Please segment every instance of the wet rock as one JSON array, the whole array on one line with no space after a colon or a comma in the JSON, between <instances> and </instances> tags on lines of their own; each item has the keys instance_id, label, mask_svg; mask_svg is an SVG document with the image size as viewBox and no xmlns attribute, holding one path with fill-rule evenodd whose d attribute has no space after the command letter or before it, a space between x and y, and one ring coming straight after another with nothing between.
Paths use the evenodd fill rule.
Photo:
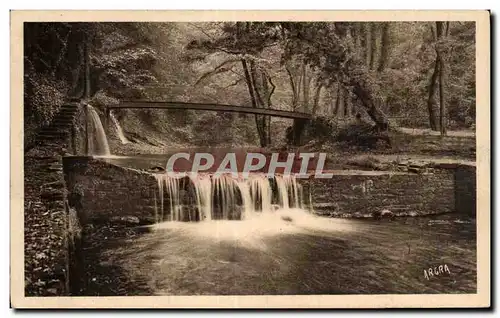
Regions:
<instances>
[{"instance_id":1,"label":"wet rock","mask_svg":"<svg viewBox=\"0 0 500 318\"><path fill-rule=\"evenodd\" d=\"M289 216L283 216L280 218L284 221L288 222L292 222L294 220Z\"/></svg>"},{"instance_id":2,"label":"wet rock","mask_svg":"<svg viewBox=\"0 0 500 318\"><path fill-rule=\"evenodd\" d=\"M273 204L271 207L273 211L276 211L280 209L280 206L276 204Z\"/></svg>"},{"instance_id":3,"label":"wet rock","mask_svg":"<svg viewBox=\"0 0 500 318\"><path fill-rule=\"evenodd\" d=\"M387 209L385 209L381 211L381 217L384 218L393 218L395 216L394 213Z\"/></svg>"},{"instance_id":4,"label":"wet rock","mask_svg":"<svg viewBox=\"0 0 500 318\"><path fill-rule=\"evenodd\" d=\"M165 168L164 168L160 166L156 166L149 168L148 171L153 172L165 172Z\"/></svg>"},{"instance_id":5,"label":"wet rock","mask_svg":"<svg viewBox=\"0 0 500 318\"><path fill-rule=\"evenodd\" d=\"M58 171L62 170L62 164L58 163L53 163L55 164L49 164L47 168L48 171Z\"/></svg>"},{"instance_id":6,"label":"wet rock","mask_svg":"<svg viewBox=\"0 0 500 318\"><path fill-rule=\"evenodd\" d=\"M115 216L117 217L112 217L110 220L111 223L114 223L128 225L136 225L140 224L140 220L138 217L134 216Z\"/></svg>"},{"instance_id":7,"label":"wet rock","mask_svg":"<svg viewBox=\"0 0 500 318\"><path fill-rule=\"evenodd\" d=\"M46 187L42 187L42 189L40 195L42 199L49 200L61 199L64 198L65 193L65 189L63 188L56 188Z\"/></svg>"},{"instance_id":8,"label":"wet rock","mask_svg":"<svg viewBox=\"0 0 500 318\"><path fill-rule=\"evenodd\" d=\"M388 209L384 209L381 211L376 211L371 214L371 217L375 219L389 218L390 219L395 217L395 214L389 210Z\"/></svg>"},{"instance_id":9,"label":"wet rock","mask_svg":"<svg viewBox=\"0 0 500 318\"><path fill-rule=\"evenodd\" d=\"M50 182L43 185L42 186L42 190L46 188L59 189L64 189L65 187L65 183L59 180L58 181Z\"/></svg>"},{"instance_id":10,"label":"wet rock","mask_svg":"<svg viewBox=\"0 0 500 318\"><path fill-rule=\"evenodd\" d=\"M46 290L49 295L58 295L59 293L57 289L55 288L49 288Z\"/></svg>"},{"instance_id":11,"label":"wet rock","mask_svg":"<svg viewBox=\"0 0 500 318\"><path fill-rule=\"evenodd\" d=\"M362 213L360 212L355 212L352 216L352 217L357 218L362 218L364 217Z\"/></svg>"}]
</instances>

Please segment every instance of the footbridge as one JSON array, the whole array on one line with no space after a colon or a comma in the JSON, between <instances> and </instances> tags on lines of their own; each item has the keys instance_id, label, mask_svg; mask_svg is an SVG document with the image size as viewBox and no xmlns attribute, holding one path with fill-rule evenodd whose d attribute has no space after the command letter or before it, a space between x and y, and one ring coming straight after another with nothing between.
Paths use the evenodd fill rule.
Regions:
<instances>
[{"instance_id":1,"label":"footbridge","mask_svg":"<svg viewBox=\"0 0 500 318\"><path fill-rule=\"evenodd\" d=\"M114 109L162 109L179 109L202 110L224 112L234 112L268 116L286 118L304 120L308 120L312 119L312 115L307 113L287 111L267 108L258 108L234 105L207 103L195 103L179 102L157 101L135 100L124 100L117 104L107 107L108 112Z\"/></svg>"}]
</instances>

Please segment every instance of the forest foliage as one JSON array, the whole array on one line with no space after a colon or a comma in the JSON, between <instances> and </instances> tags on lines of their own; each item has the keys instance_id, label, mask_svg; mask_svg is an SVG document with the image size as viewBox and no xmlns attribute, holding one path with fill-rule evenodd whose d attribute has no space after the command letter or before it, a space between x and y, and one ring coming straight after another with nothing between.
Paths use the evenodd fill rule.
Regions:
<instances>
[{"instance_id":1,"label":"forest foliage","mask_svg":"<svg viewBox=\"0 0 500 318\"><path fill-rule=\"evenodd\" d=\"M72 98L85 98L100 108L124 99L159 99L173 101L210 102L306 112L335 125L361 120L372 123L381 130L389 126L420 127L436 130L471 128L475 120L475 27L473 22L314 22L310 23L288 22L207 22L203 23L26 23L24 40L25 96L24 103L25 125L25 141L29 141L39 128L47 125L63 103ZM118 113L120 118L133 114L145 125L183 141L196 143L210 135L210 141L229 142L238 136L240 142L267 146L280 141L289 126L296 127L297 123L273 121L268 117L201 112L140 110ZM87 52L90 60L90 90L85 93L84 76L85 57Z\"/></svg>"}]
</instances>

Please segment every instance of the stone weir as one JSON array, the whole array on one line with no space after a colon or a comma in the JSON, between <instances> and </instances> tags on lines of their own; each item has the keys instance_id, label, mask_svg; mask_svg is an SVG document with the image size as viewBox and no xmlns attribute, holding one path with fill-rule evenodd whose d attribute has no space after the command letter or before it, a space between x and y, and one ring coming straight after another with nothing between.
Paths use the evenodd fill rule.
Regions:
<instances>
[{"instance_id":1,"label":"stone weir","mask_svg":"<svg viewBox=\"0 0 500 318\"><path fill-rule=\"evenodd\" d=\"M155 213L157 181L153 174L133 169L117 166L89 156L72 156L63 158L63 164L68 194L69 205L76 210L82 224L126 220L132 218L136 223L149 224L156 222Z\"/></svg>"},{"instance_id":2,"label":"stone weir","mask_svg":"<svg viewBox=\"0 0 500 318\"><path fill-rule=\"evenodd\" d=\"M416 172L384 171L354 171L350 170L332 171L333 175L332 179L312 179L308 180L309 191L313 194L314 209L317 214L335 217L373 217L418 216L454 212L470 214L476 214L476 175L475 166L465 165L435 165Z\"/></svg>"},{"instance_id":3,"label":"stone weir","mask_svg":"<svg viewBox=\"0 0 500 318\"><path fill-rule=\"evenodd\" d=\"M269 179L263 175L255 174L246 179L234 179L227 175L217 176L209 174L179 178L171 178L164 174L155 174L119 166L91 157L81 157L73 156L64 158L65 181L67 186L69 205L78 212L79 219L82 224L108 222L120 222L140 224L150 224L165 221L200 221L218 219L239 220L252 217L254 212L268 212L281 208L305 208L310 207L309 196L304 196L303 188L296 179L279 176Z\"/></svg>"},{"instance_id":4,"label":"stone weir","mask_svg":"<svg viewBox=\"0 0 500 318\"><path fill-rule=\"evenodd\" d=\"M476 185L475 166L458 165L435 165L418 172L372 171L344 170L331 172L333 176L327 179L304 179L299 181L301 194L305 199L305 204L299 207L313 210L316 214L334 217L356 217L413 216L453 212L472 214L476 213ZM166 207L171 204L167 195L161 198L158 194L159 185L157 175L142 171L118 166L90 157L73 157L64 157L64 170L70 206L77 211L82 224L113 221L140 224L147 224L174 219L161 211L161 221L159 217L160 204ZM201 217L190 217L185 220L199 220ZM182 180L181 185L189 183Z\"/></svg>"}]
</instances>

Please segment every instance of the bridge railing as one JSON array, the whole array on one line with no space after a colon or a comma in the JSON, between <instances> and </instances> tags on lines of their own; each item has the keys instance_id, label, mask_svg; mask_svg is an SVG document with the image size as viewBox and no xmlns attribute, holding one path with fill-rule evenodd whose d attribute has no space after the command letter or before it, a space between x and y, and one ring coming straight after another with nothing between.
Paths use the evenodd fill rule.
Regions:
<instances>
[{"instance_id":1,"label":"bridge railing","mask_svg":"<svg viewBox=\"0 0 500 318\"><path fill-rule=\"evenodd\" d=\"M244 113L277 117L296 119L312 119L312 115L307 113L287 111L267 108L258 108L243 106L221 104L209 103L199 103L177 102L158 101L136 100L123 100L119 104L108 106L108 111L112 109L128 108L145 109L149 108L164 109L182 109L201 110Z\"/></svg>"}]
</instances>

